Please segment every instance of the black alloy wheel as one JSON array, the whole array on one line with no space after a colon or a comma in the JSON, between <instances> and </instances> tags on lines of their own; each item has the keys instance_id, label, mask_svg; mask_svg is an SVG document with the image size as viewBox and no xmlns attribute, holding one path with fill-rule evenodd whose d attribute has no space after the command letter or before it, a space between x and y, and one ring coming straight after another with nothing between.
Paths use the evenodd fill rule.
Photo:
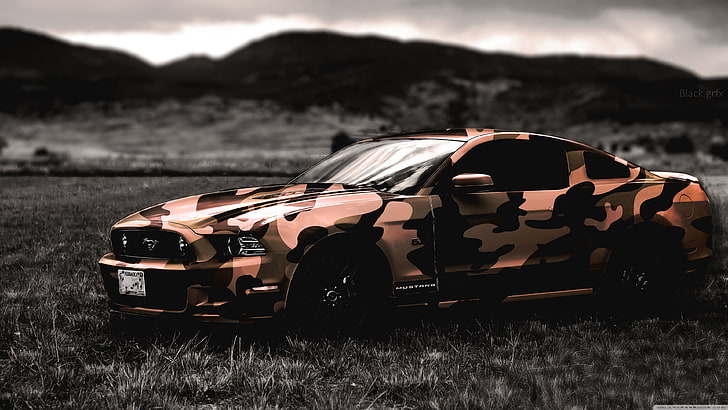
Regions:
<instances>
[{"instance_id":1,"label":"black alloy wheel","mask_svg":"<svg viewBox=\"0 0 728 410\"><path fill-rule=\"evenodd\" d=\"M352 250L338 248L314 249L301 264L295 274L288 295L286 305L286 313L300 333L309 336L324 336L329 337L358 335L376 319L386 301L386 291L373 263L361 254L355 254Z\"/></svg>"},{"instance_id":2,"label":"black alloy wheel","mask_svg":"<svg viewBox=\"0 0 728 410\"><path fill-rule=\"evenodd\" d=\"M679 292L681 264L679 250L674 247L653 245L648 242L641 242L642 247L635 244L623 246L613 251L601 283L597 290L597 294L601 300L602 308L610 314L621 316L635 316L647 313L665 313L679 307L681 302Z\"/></svg>"}]
</instances>

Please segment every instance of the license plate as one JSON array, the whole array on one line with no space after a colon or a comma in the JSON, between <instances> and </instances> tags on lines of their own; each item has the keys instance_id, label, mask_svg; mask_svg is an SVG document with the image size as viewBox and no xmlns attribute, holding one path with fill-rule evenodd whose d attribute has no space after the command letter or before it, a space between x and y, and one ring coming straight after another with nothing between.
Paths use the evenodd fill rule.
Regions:
<instances>
[{"instance_id":1,"label":"license plate","mask_svg":"<svg viewBox=\"0 0 728 410\"><path fill-rule=\"evenodd\" d=\"M146 296L144 272L143 271L133 270L119 269L118 272L119 288L119 292L121 295Z\"/></svg>"}]
</instances>

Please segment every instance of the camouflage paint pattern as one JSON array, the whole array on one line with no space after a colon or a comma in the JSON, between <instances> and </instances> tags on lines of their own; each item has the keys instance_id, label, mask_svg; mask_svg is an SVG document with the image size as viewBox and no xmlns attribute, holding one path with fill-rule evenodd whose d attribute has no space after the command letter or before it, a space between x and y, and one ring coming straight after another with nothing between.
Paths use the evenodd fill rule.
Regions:
<instances>
[{"instance_id":1,"label":"camouflage paint pattern","mask_svg":"<svg viewBox=\"0 0 728 410\"><path fill-rule=\"evenodd\" d=\"M673 173L653 173L614 156L608 157L629 168L629 177L594 180L588 177L583 153L597 151L585 145L557 138L525 133L502 132L486 129L470 129L454 131L394 136L388 138L427 138L458 139L464 143L415 195L401 195L337 184L299 184L236 189L178 199L145 209L120 220L111 229L160 230L179 234L191 247L196 258L187 261L122 257L109 252L98 261L113 311L148 315L182 313L207 321L242 321L271 315L284 309L287 289L307 251L324 239L344 235L363 245L376 246L389 264L395 300L399 289L420 288L432 291L437 281L457 272L466 272L468 277L500 274L546 263L572 262L586 275L603 270L613 249L639 224L658 226L684 251L686 262L703 261L711 255L711 214L709 201L698 181L688 175ZM440 172L458 163L471 148L499 139L540 140L561 146L568 160L568 186L557 190L492 192L482 193L475 202L470 196L438 193L434 187ZM211 237L242 233L256 237L268 252L263 256L222 258ZM144 270L149 280L163 276L146 297L118 296L118 273L118 269ZM155 297L168 297L166 287L175 288L180 302L155 305ZM439 236L438 226L446 226L450 236Z\"/></svg>"}]
</instances>

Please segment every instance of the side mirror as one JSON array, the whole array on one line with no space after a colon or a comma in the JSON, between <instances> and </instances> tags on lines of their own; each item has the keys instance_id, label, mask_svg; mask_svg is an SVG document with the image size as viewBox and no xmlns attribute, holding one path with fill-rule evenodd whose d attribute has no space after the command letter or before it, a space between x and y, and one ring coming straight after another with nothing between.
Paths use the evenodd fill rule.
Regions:
<instances>
[{"instance_id":1,"label":"side mirror","mask_svg":"<svg viewBox=\"0 0 728 410\"><path fill-rule=\"evenodd\" d=\"M484 191L491 190L494 184L491 176L486 174L470 173L463 173L452 178L453 185L455 189L469 192Z\"/></svg>"}]
</instances>

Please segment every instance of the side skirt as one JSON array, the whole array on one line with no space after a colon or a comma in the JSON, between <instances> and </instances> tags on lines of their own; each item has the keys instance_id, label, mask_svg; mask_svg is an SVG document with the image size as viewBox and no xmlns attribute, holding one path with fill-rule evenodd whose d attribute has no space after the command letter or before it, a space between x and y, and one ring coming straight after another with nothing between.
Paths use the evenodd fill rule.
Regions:
<instances>
[{"instance_id":1,"label":"side skirt","mask_svg":"<svg viewBox=\"0 0 728 410\"><path fill-rule=\"evenodd\" d=\"M593 288L583 288L579 289L575 289L545 292L529 293L510 295L499 302L503 303L527 301L565 297L580 296L593 294ZM412 295L407 295L410 297L400 298L396 306L402 308L407 307L435 305L439 308L447 308L459 302L472 301L477 301L481 298L471 298L447 300L439 300L433 295L418 295L419 297Z\"/></svg>"},{"instance_id":2,"label":"side skirt","mask_svg":"<svg viewBox=\"0 0 728 410\"><path fill-rule=\"evenodd\" d=\"M563 297L585 295L593 294L593 288L583 288L581 289L564 290L558 291L544 292L520 294L507 296L502 302L512 302L532 300L545 299Z\"/></svg>"}]
</instances>

